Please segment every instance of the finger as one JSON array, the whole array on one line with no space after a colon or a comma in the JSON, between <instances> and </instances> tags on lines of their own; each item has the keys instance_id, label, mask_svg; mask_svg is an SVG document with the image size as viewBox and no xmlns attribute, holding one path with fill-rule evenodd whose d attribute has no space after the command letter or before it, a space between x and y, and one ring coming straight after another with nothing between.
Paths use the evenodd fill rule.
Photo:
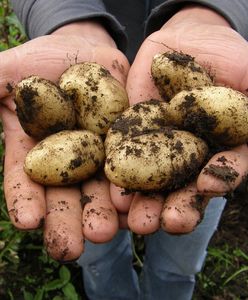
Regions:
<instances>
[{"instance_id":1,"label":"finger","mask_svg":"<svg viewBox=\"0 0 248 300\"><path fill-rule=\"evenodd\" d=\"M115 208L110 199L109 182L103 177L99 178L90 180L84 183L82 188L83 194L83 198L87 199L83 211L83 230L85 238L92 242L99 243L110 241L114 237L118 230L119 225L118 222L118 216Z\"/></svg>"},{"instance_id":2,"label":"finger","mask_svg":"<svg viewBox=\"0 0 248 300\"><path fill-rule=\"evenodd\" d=\"M187 233L192 232L203 218L204 209L209 201L209 197L205 197L200 195L196 187L195 183L172 193L166 198L162 211L161 216L161 228L169 233L176 234L183 234Z\"/></svg>"},{"instance_id":3,"label":"finger","mask_svg":"<svg viewBox=\"0 0 248 300\"><path fill-rule=\"evenodd\" d=\"M247 178L248 170L248 149L247 145L242 145L231 150L219 153L213 156L208 163L203 169L198 177L197 184L198 191L203 194L211 196L223 195L234 190Z\"/></svg>"},{"instance_id":4,"label":"finger","mask_svg":"<svg viewBox=\"0 0 248 300\"><path fill-rule=\"evenodd\" d=\"M45 215L45 201L44 190L42 186L32 181L25 173L23 169L24 160L28 151L34 146L35 142L24 133L17 120L14 113L10 111L5 107L1 107L0 112L2 118L5 141L5 151L4 174L4 192L10 217L11 220L16 227L20 229L33 229L38 227L41 225Z\"/></svg>"},{"instance_id":5,"label":"finger","mask_svg":"<svg viewBox=\"0 0 248 300\"><path fill-rule=\"evenodd\" d=\"M77 259L83 251L83 231L81 217L82 219L81 196L80 188L73 186L70 187L51 187L47 188L46 193L47 208L45 221L44 236L44 241L48 254L54 259L62 261L69 261Z\"/></svg>"},{"instance_id":6,"label":"finger","mask_svg":"<svg viewBox=\"0 0 248 300\"><path fill-rule=\"evenodd\" d=\"M136 193L131 204L128 216L128 225L130 229L134 232L138 234L149 234L154 232L159 229L160 225L160 214L162 209L163 203L163 197L157 194L151 195L145 195L141 193Z\"/></svg>"},{"instance_id":7,"label":"finger","mask_svg":"<svg viewBox=\"0 0 248 300\"><path fill-rule=\"evenodd\" d=\"M126 213L129 211L133 196L133 193L129 193L127 192L122 188L118 187L115 185L111 183L110 186L110 194L113 205L114 205L118 212L125 213Z\"/></svg>"}]
</instances>

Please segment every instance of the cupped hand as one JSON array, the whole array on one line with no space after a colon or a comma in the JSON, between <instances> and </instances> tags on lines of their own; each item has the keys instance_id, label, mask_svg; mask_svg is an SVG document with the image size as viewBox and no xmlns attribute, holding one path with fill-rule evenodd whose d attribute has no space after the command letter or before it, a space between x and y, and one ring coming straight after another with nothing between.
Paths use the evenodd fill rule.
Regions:
<instances>
[{"instance_id":1,"label":"cupped hand","mask_svg":"<svg viewBox=\"0 0 248 300\"><path fill-rule=\"evenodd\" d=\"M248 44L238 33L231 29L226 20L209 9L194 5L184 9L175 15L158 31L149 36L142 45L129 72L127 83L127 89L131 105L154 98L162 100L152 79L150 70L152 59L155 54L174 50L188 54L194 57L197 62L209 69L216 85L226 85L247 94L248 82L248 56ZM148 234L162 228L166 231L174 234L191 232L196 227L203 215L205 207L211 197L225 194L235 189L248 174L248 148L246 144L227 151L216 154L203 169L197 180L186 187L172 193L166 197L160 194L149 196L137 193L126 199L119 198L117 188L112 185L111 189L116 196L112 198L118 210L126 213L126 224L133 231L140 234ZM233 174L232 179L228 180L215 174L210 170L212 166L229 168Z\"/></svg>"},{"instance_id":2,"label":"cupped hand","mask_svg":"<svg viewBox=\"0 0 248 300\"><path fill-rule=\"evenodd\" d=\"M23 165L26 154L37 142L26 135L22 129L16 116L13 95L15 84L27 76L36 75L56 82L65 69L76 62L87 61L96 62L106 67L116 79L124 85L129 67L127 60L123 54L117 49L115 44L104 28L92 21L87 21L70 24L62 27L50 35L37 38L15 48L0 53L0 93L1 103L0 110L4 133L5 145L4 190L10 217L16 227L23 230L35 229L44 223L44 240L49 254L54 258L60 260L72 260L78 258L83 251L83 240L86 238L94 242L104 242L110 240L115 234L118 229L118 217L109 195L109 183L104 179L89 180L84 186L56 187L46 188L30 180L23 170Z\"/></svg>"}]
</instances>

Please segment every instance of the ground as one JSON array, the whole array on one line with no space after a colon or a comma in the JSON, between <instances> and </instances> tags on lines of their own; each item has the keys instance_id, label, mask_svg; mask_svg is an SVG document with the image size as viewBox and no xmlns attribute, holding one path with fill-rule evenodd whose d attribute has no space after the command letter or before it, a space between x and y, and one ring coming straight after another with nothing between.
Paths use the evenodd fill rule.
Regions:
<instances>
[{"instance_id":1,"label":"ground","mask_svg":"<svg viewBox=\"0 0 248 300\"><path fill-rule=\"evenodd\" d=\"M207 260L202 274L200 274L195 293L196 300L206 299L221 300L237 300L239 299L248 300L248 243L247 239L248 235L248 196L247 187L241 187L235 194L228 198L227 204L221 219L218 230L213 237L209 246L209 256Z\"/></svg>"}]
</instances>

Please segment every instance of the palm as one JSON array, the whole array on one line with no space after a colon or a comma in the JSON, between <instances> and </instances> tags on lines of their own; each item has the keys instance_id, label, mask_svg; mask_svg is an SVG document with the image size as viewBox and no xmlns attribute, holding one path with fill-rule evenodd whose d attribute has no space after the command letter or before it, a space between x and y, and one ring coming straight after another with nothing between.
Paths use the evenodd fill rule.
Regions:
<instances>
[{"instance_id":1,"label":"palm","mask_svg":"<svg viewBox=\"0 0 248 300\"><path fill-rule=\"evenodd\" d=\"M150 68L152 59L155 54L172 50L181 51L191 55L196 58L196 61L206 66L210 71L214 78L215 84L227 85L243 92L247 92L248 82L247 66L248 60L247 56L248 46L245 40L239 35L228 27L199 24L193 27L191 23L183 22L178 26L167 26L148 37L141 47L129 72L127 83L127 89L129 96L130 104L132 104L154 98L161 98L151 78ZM185 230L189 231L193 229L199 219L199 213L190 206L186 209L186 213L178 219L178 215L172 213L164 208L160 197L153 199L145 198L140 195L135 195L130 207L128 218L129 227L138 233L149 233L158 229L160 225L160 221L166 216L166 230L174 232L179 232L178 227L185 224L189 218L193 220ZM183 201L189 202L192 197L200 191L202 192L211 191L211 196L219 194L224 194L228 191L226 186L221 182L207 175L201 174L198 179L197 188L195 183L189 188L184 189L177 193L172 194L167 200L174 207L180 207ZM242 146L225 154L238 163L235 165L238 170L240 175L232 187L227 188L234 188L240 183L243 175L247 174L248 169L247 160L248 151L246 146ZM147 218L146 208L149 207L149 211L154 217L151 222L150 218ZM210 162L215 162L218 160L215 156ZM206 197L205 205L210 197Z\"/></svg>"},{"instance_id":2,"label":"palm","mask_svg":"<svg viewBox=\"0 0 248 300\"><path fill-rule=\"evenodd\" d=\"M34 146L36 142L25 134L20 125L15 113L15 107L10 89L20 80L29 75L36 75L56 82L64 70L72 64L82 61L92 61L100 63L110 70L112 74L124 84L128 66L126 59L118 50L102 44L98 45L84 39L76 37L65 37L57 35L52 35L38 38L18 47L2 53L0 76L0 96L2 103L0 110L4 132L6 149L4 187L8 210L13 223L19 229L34 229L41 225L45 218L45 241L49 252L55 259L76 259L83 250L83 234L92 241L103 241L108 240L116 233L118 221L115 209L110 201L108 183L104 181L100 184L94 181L87 183L84 192L97 199L98 193L105 194L101 207L114 211L107 221L99 217L93 230L89 231L87 224L92 223L92 214L87 214L87 218L83 216L80 201L81 197L81 187L48 188L46 189L30 180L23 171L23 164L27 151ZM95 200L85 205L85 212L90 211L93 206L96 212L100 204ZM82 227L83 221L85 224L83 231Z\"/></svg>"},{"instance_id":3,"label":"palm","mask_svg":"<svg viewBox=\"0 0 248 300\"><path fill-rule=\"evenodd\" d=\"M166 28L166 30L161 30L149 36L143 44L129 73L127 85L131 104L143 100L148 99L155 95L158 95L151 79L150 69L152 57L157 53L175 50L190 54L200 63L208 68L213 76L217 84L222 84L227 85L244 92L247 88L247 70L246 66L248 45L244 39L230 28L219 26L200 25L193 27L189 23L189 26L185 25L178 28ZM143 91L141 94L141 88Z\"/></svg>"}]
</instances>

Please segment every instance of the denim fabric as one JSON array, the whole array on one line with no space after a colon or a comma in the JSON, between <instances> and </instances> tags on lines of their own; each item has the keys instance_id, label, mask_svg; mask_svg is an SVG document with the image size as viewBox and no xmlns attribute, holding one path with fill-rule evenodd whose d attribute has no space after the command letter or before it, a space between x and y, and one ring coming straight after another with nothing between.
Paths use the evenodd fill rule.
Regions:
<instances>
[{"instance_id":1,"label":"denim fabric","mask_svg":"<svg viewBox=\"0 0 248 300\"><path fill-rule=\"evenodd\" d=\"M194 232L186 235L178 236L169 235L161 230L155 233L145 237L146 246L146 250L143 270L139 280L135 272L132 267L132 251L130 233L125 230L121 230L111 242L103 244L94 244L86 241L86 246L85 253L80 257L79 262L83 269L83 276L84 284L87 295L90 300L134 300L191 300L195 284L195 274L201 270L203 264L207 253L206 250L209 242L217 227L222 212L226 202L224 198L215 198L210 201L205 213L204 219Z\"/></svg>"},{"instance_id":2,"label":"denim fabric","mask_svg":"<svg viewBox=\"0 0 248 300\"><path fill-rule=\"evenodd\" d=\"M83 280L86 293L89 299L98 300L137 300L139 296L139 287L137 275L132 266L133 257L132 255L131 238L130 233L126 230L120 230L119 232L112 241L104 244L95 244L86 241L85 250L84 254L79 258L79 263L82 267L83 275Z\"/></svg>"}]
</instances>

